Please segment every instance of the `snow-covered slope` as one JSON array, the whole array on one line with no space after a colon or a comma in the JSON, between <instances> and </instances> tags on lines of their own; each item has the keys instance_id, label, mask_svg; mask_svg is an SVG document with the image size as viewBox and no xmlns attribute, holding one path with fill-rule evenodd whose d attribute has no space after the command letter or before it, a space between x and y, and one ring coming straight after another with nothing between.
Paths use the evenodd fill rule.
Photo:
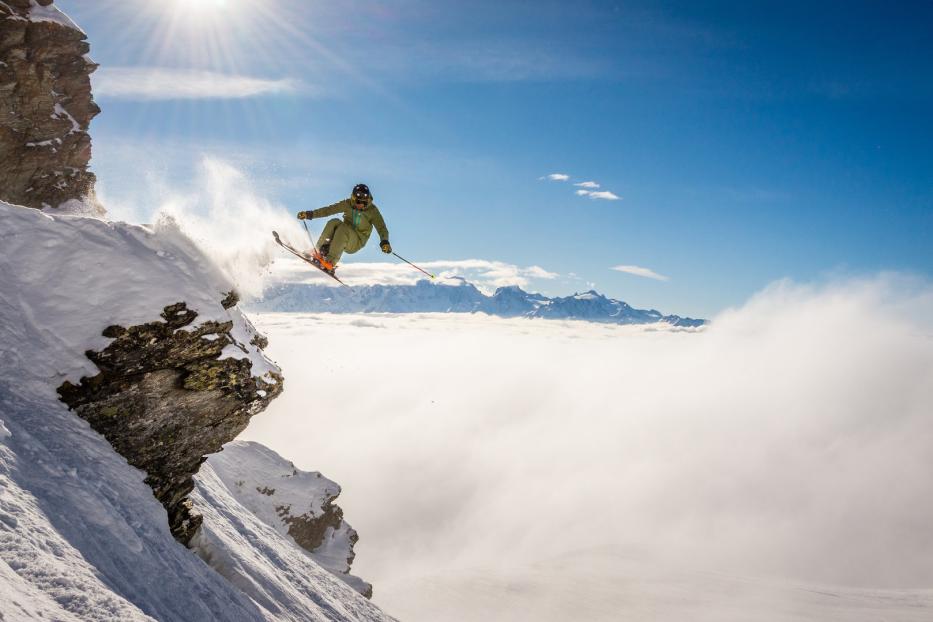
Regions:
<instances>
[{"instance_id":1,"label":"snow-covered slope","mask_svg":"<svg viewBox=\"0 0 933 622\"><path fill-rule=\"evenodd\" d=\"M491 296L486 295L464 279L449 279L440 284L422 280L413 285L376 285L342 288L306 283L289 283L276 286L267 291L263 300L252 303L252 308L263 311L280 312L322 312L345 313L374 312L394 313L461 312L481 312L501 317L518 317L583 320L597 322L623 324L642 324L663 322L674 326L697 327L704 325L706 320L686 318L675 315L664 315L655 310L638 310L621 301L608 298L594 291L566 297L551 298L538 294L526 292L517 286L501 287Z\"/></svg>"},{"instance_id":2,"label":"snow-covered slope","mask_svg":"<svg viewBox=\"0 0 933 622\"><path fill-rule=\"evenodd\" d=\"M260 599L224 578L171 537L165 511L144 481L145 473L129 466L108 442L60 402L55 389L64 381L98 373L84 351L102 349L111 340L100 334L109 324L132 325L156 319L161 308L181 300L198 313L197 322L230 322L240 340L229 348L229 356L250 358L253 373L263 377L277 370L248 338L253 329L236 309L224 309L218 298L230 286L194 246L169 224L153 229L73 216L51 216L38 211L0 203L0 536L0 618L6 621L40 618L63 620L262 620L287 619L384 620L379 611L270 528L253 527L258 519L234 500L225 498L223 508L205 512L211 534L230 528L234 532L219 550L242 561L242 572L276 571L283 590ZM239 525L260 537L236 535Z\"/></svg>"},{"instance_id":3,"label":"snow-covered slope","mask_svg":"<svg viewBox=\"0 0 933 622\"><path fill-rule=\"evenodd\" d=\"M332 504L340 493L340 486L317 472L303 472L270 449L257 443L237 441L226 445L223 452L209 456L208 463L230 495L283 537L305 550L320 565L364 595L372 595L372 585L348 573L354 556L353 547L359 536L343 518L342 509Z\"/></svg>"},{"instance_id":4,"label":"snow-covered slope","mask_svg":"<svg viewBox=\"0 0 933 622\"><path fill-rule=\"evenodd\" d=\"M192 543L197 553L223 576L251 599L271 619L299 622L344 620L387 621L392 620L347 584L320 566L291 541L280 535L275 529L245 508L236 500L210 464L206 464L198 476L194 499L196 504L204 513L204 525ZM221 619L237 620L241 618L230 617Z\"/></svg>"}]
</instances>

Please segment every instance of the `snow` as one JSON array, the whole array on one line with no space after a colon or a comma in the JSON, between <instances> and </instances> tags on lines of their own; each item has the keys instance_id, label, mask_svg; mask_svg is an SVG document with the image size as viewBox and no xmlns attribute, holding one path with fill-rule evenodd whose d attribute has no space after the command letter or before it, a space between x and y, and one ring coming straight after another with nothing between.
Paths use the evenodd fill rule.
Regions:
<instances>
[{"instance_id":1,"label":"snow","mask_svg":"<svg viewBox=\"0 0 933 622\"><path fill-rule=\"evenodd\" d=\"M46 612L48 618L85 621L206 619L226 615L246 620L264 620L253 604L178 545L168 531L165 512L143 480L145 474L128 466L106 441L47 392L49 378L11 368L7 360L21 357L22 351L0 363L0 411L11 434L0 444L0 562L0 568L9 569L17 577L12 583L26 607ZM8 345L7 316L3 307L0 340ZM4 600L0 612L15 617L17 611ZM149 578L158 575L159 584L151 584Z\"/></svg>"},{"instance_id":2,"label":"snow","mask_svg":"<svg viewBox=\"0 0 933 622\"><path fill-rule=\"evenodd\" d=\"M83 352L108 345L101 332L109 324L131 325L157 320L163 307L183 300L200 315L196 321L232 321L242 339L255 332L238 310L225 311L219 302L230 284L171 223L147 228L80 216L53 215L0 202L0 492L0 620L36 619L97 621L320 620L385 620L374 606L319 566L269 527L263 529L254 515L232 499L223 499L223 519L212 522L224 537L210 546L215 555L241 560L240 572L266 577L270 589L260 594L242 590L173 539L169 531L166 513L144 481L145 474L131 466L98 434L59 401L54 389L64 381L98 373ZM256 375L276 369L248 342L239 345L257 364ZM236 531L240 527L248 534L263 536L254 541Z\"/></svg>"},{"instance_id":3,"label":"snow","mask_svg":"<svg viewBox=\"0 0 933 622\"><path fill-rule=\"evenodd\" d=\"M62 11L53 4L46 6L40 6L36 0L31 0L28 20L35 22L48 22L58 24L65 27L73 29L83 34L85 32L80 28Z\"/></svg>"},{"instance_id":4,"label":"snow","mask_svg":"<svg viewBox=\"0 0 933 622\"><path fill-rule=\"evenodd\" d=\"M59 138L50 139L38 142L29 142L25 143L25 147L45 147L55 145L61 145L63 139Z\"/></svg>"},{"instance_id":5,"label":"snow","mask_svg":"<svg viewBox=\"0 0 933 622\"><path fill-rule=\"evenodd\" d=\"M56 102L54 109L53 118L64 118L70 121L72 125L72 127L69 134L81 131L80 126L74 117L60 104Z\"/></svg>"},{"instance_id":6,"label":"snow","mask_svg":"<svg viewBox=\"0 0 933 622\"><path fill-rule=\"evenodd\" d=\"M234 321L233 337L238 340L237 357L249 358L254 364L253 375L269 380L276 369L250 341L256 331L238 309L224 310L220 302L232 285L170 221L154 228L105 221L87 217L52 214L0 202L0 231L4 231L3 254L0 258L0 300L11 312L4 318L16 325L0 327L11 331L10 340L32 340L32 347L23 347L21 365L44 377L77 382L82 375L93 376L98 372L84 352L104 349L110 340L99 333L107 326L115 324L126 326L159 320L163 307L182 301L199 314L195 326L207 321Z\"/></svg>"},{"instance_id":7,"label":"snow","mask_svg":"<svg viewBox=\"0 0 933 622\"><path fill-rule=\"evenodd\" d=\"M276 384L273 374L279 371L278 367L267 358L263 354L256 346L250 345L257 332L249 320L238 308L234 308L229 311L231 317L235 320L233 328L230 333L235 342L228 345L222 350L220 359L230 358L241 359L250 360L253 376L262 377L268 382Z\"/></svg>"},{"instance_id":8,"label":"snow","mask_svg":"<svg viewBox=\"0 0 933 622\"><path fill-rule=\"evenodd\" d=\"M287 516L297 517L304 516L318 517L324 514L324 502L340 494L340 486L316 472L298 471L294 465L271 450L257 443L235 442L226 445L223 452L210 456L208 462L234 498L287 540L294 542L282 517ZM328 528L324 542L318 551L307 553L323 567L361 592L370 587L359 579L348 575L349 560L352 556L351 534L356 534L344 520L337 529Z\"/></svg>"},{"instance_id":9,"label":"snow","mask_svg":"<svg viewBox=\"0 0 933 622\"><path fill-rule=\"evenodd\" d=\"M362 620L381 622L391 620L374 605L315 562L299 548L254 514L244 510L210 464L206 464L199 473L192 498L204 517L204 524L192 544L198 554L229 581L265 610L275 613L275 620L292 620L296 622L334 620L339 621Z\"/></svg>"}]
</instances>

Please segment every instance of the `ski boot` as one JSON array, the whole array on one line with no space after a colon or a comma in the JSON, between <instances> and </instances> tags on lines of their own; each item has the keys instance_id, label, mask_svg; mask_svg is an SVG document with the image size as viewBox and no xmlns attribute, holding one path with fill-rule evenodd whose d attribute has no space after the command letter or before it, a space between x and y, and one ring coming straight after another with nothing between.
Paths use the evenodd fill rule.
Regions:
<instances>
[{"instance_id":1,"label":"ski boot","mask_svg":"<svg viewBox=\"0 0 933 622\"><path fill-rule=\"evenodd\" d=\"M330 262L326 259L325 255L318 251L314 251L311 261L318 268L332 276L335 276L335 265Z\"/></svg>"}]
</instances>

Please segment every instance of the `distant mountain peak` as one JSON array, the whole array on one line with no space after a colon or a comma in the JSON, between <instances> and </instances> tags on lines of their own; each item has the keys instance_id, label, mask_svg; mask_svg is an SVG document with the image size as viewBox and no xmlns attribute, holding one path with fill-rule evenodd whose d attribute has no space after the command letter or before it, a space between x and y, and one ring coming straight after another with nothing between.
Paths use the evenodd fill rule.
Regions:
<instances>
[{"instance_id":1,"label":"distant mountain peak","mask_svg":"<svg viewBox=\"0 0 933 622\"><path fill-rule=\"evenodd\" d=\"M250 305L257 311L354 313L367 312L400 313L471 313L480 312L499 317L517 317L582 320L605 323L631 324L667 323L675 326L698 327L707 324L705 320L662 314L655 310L638 310L624 302L609 298L593 289L569 296L551 298L540 294L527 292L517 285L501 286L491 295L484 294L472 283L461 277L452 277L442 282L420 280L414 285L366 285L349 288L336 288L325 285L290 283L280 285L268 291L264 299Z\"/></svg>"}]
</instances>

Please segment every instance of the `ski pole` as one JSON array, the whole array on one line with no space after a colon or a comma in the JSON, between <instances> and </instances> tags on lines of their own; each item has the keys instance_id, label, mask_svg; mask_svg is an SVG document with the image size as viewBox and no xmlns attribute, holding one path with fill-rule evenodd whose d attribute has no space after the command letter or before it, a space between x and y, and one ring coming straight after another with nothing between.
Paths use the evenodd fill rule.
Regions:
<instances>
[{"instance_id":1,"label":"ski pole","mask_svg":"<svg viewBox=\"0 0 933 622\"><path fill-rule=\"evenodd\" d=\"M312 236L308 227L307 222L306 220L301 221L305 229L311 243L312 248L317 249Z\"/></svg>"},{"instance_id":2,"label":"ski pole","mask_svg":"<svg viewBox=\"0 0 933 622\"><path fill-rule=\"evenodd\" d=\"M435 280L436 276L426 271L394 252L392 252L392 255L415 268L416 269L430 277L430 278Z\"/></svg>"}]
</instances>

